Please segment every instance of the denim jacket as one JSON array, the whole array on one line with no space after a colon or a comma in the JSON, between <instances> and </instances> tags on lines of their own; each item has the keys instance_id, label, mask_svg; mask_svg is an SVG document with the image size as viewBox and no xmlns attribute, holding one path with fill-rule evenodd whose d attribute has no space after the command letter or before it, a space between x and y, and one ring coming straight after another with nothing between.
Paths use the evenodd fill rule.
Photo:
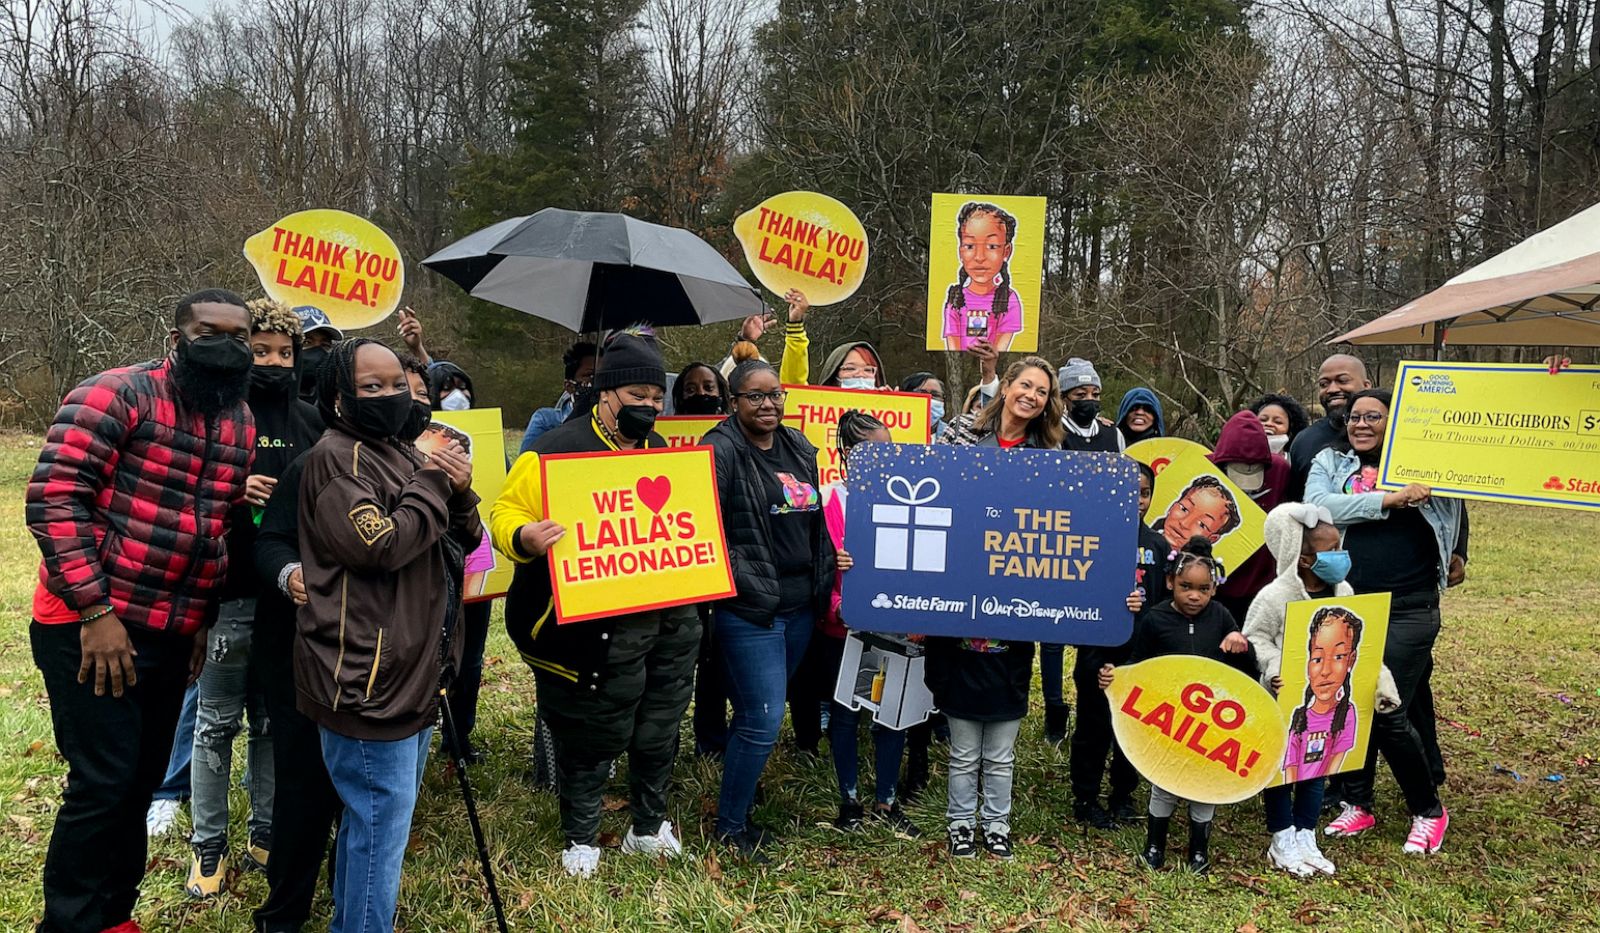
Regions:
<instances>
[{"instance_id":1,"label":"denim jacket","mask_svg":"<svg viewBox=\"0 0 1600 933\"><path fill-rule=\"evenodd\" d=\"M1361 469L1359 457L1353 452L1343 452L1330 448L1320 452L1312 462L1307 480L1304 501L1327 508L1341 532L1354 523L1387 519L1389 513L1382 504L1385 493L1381 491L1353 494L1343 493L1346 480ZM1449 568L1463 520L1464 506L1460 499L1433 497L1418 507L1433 531L1439 550L1439 588L1442 592L1447 587Z\"/></svg>"}]
</instances>

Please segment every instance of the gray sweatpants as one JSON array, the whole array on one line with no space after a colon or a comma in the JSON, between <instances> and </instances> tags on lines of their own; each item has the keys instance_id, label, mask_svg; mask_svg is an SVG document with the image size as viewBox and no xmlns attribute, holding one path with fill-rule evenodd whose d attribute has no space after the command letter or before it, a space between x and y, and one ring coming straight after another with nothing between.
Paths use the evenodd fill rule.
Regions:
<instances>
[{"instance_id":1,"label":"gray sweatpants","mask_svg":"<svg viewBox=\"0 0 1600 933\"><path fill-rule=\"evenodd\" d=\"M964 825L982 832L996 832L1009 835L1015 753L1014 748L1022 720L981 722L950 716L947 817L950 826ZM981 811L979 806L981 776Z\"/></svg>"}]
</instances>

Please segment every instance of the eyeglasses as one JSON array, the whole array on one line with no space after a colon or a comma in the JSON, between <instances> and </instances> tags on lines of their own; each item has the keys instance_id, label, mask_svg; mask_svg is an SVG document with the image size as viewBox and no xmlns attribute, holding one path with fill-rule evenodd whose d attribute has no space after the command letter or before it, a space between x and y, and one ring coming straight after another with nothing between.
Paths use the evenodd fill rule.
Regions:
<instances>
[{"instance_id":1,"label":"eyeglasses","mask_svg":"<svg viewBox=\"0 0 1600 933\"><path fill-rule=\"evenodd\" d=\"M775 406L782 405L788 392L782 389L764 393L760 392L734 393L733 398L742 399L754 407L761 407L764 402L770 402Z\"/></svg>"},{"instance_id":2,"label":"eyeglasses","mask_svg":"<svg viewBox=\"0 0 1600 933\"><path fill-rule=\"evenodd\" d=\"M839 377L849 377L853 376L874 377L878 374L878 368L874 366L864 366L857 364L845 364L840 367L838 373Z\"/></svg>"},{"instance_id":3,"label":"eyeglasses","mask_svg":"<svg viewBox=\"0 0 1600 933\"><path fill-rule=\"evenodd\" d=\"M1347 422L1351 424L1365 424L1374 425L1381 424L1386 418L1385 413L1373 412L1364 412L1362 413L1353 413L1348 416Z\"/></svg>"}]
</instances>

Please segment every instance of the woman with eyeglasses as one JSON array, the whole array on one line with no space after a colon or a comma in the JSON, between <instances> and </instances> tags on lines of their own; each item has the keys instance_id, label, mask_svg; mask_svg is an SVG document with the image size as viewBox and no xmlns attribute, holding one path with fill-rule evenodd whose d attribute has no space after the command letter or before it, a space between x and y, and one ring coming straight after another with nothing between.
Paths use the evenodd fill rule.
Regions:
<instances>
[{"instance_id":1,"label":"woman with eyeglasses","mask_svg":"<svg viewBox=\"0 0 1600 933\"><path fill-rule=\"evenodd\" d=\"M766 361L750 360L736 367L729 379L733 415L711 430L703 441L713 447L722 519L733 569L736 595L717 604L714 615L717 648L733 713L726 750L715 834L740 854L763 862L757 848L768 841L767 833L749 820L757 784L778 736L788 682L806 651L818 611L827 604L838 559L823 522L815 447L798 431L783 425L785 394L775 369Z\"/></svg>"},{"instance_id":2,"label":"woman with eyeglasses","mask_svg":"<svg viewBox=\"0 0 1600 933\"><path fill-rule=\"evenodd\" d=\"M1427 486L1415 483L1395 491L1378 490L1383 442L1392 398L1388 390L1367 388L1349 398L1345 439L1312 460L1304 501L1327 508L1344 536L1344 546L1351 558L1348 580L1356 593L1390 592L1393 596L1384 662L1393 675L1401 703L1396 711L1375 714L1366 762L1362 770L1345 775L1340 792L1342 812L1325 830L1329 835L1354 836L1373 828L1373 775L1377 751L1383 751L1414 819L1403 851L1425 855L1439 850L1449 821L1436 790L1421 737L1408 717L1408 710L1432 666L1432 649L1440 628L1440 595L1449 583L1464 512L1461 500L1436 498Z\"/></svg>"}]
</instances>

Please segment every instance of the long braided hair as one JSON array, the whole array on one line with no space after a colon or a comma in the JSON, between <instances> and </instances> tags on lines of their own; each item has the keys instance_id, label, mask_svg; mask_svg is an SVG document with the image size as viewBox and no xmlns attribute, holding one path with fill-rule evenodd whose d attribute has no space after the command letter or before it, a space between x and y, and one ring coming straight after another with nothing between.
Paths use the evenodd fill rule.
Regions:
<instances>
[{"instance_id":1,"label":"long braided hair","mask_svg":"<svg viewBox=\"0 0 1600 933\"><path fill-rule=\"evenodd\" d=\"M1355 652L1359 647L1364 626L1363 620L1347 608L1336 606L1327 606L1316 610L1310 622L1307 642L1308 654L1314 650L1317 633L1324 626L1340 622L1347 626L1351 637L1350 652ZM1329 730L1328 747L1332 748L1339 733L1345 728L1352 705L1351 697L1354 667L1353 663L1347 671ZM1291 719L1290 734L1303 734L1309 728L1308 709L1315 697L1309 683L1305 689L1301 705L1294 710Z\"/></svg>"},{"instance_id":2,"label":"long braided hair","mask_svg":"<svg viewBox=\"0 0 1600 933\"><path fill-rule=\"evenodd\" d=\"M886 430L886 426L877 418L860 410L850 409L841 413L836 426L836 445L841 466L847 468L847 454L855 446L864 441L875 431Z\"/></svg>"},{"instance_id":3,"label":"long braided hair","mask_svg":"<svg viewBox=\"0 0 1600 933\"><path fill-rule=\"evenodd\" d=\"M959 210L956 228L958 242L969 219L974 215L983 214L991 217L1006 230L1006 245L1012 245L1016 234L1017 220L1013 215L996 205L986 202L968 202ZM992 318L1005 314L1011 297L1011 280L1008 258L996 278L996 289L993 295L989 313ZM963 264L958 271L957 282L948 287L946 299L947 308L962 309L966 307L964 289L969 277Z\"/></svg>"}]
</instances>

